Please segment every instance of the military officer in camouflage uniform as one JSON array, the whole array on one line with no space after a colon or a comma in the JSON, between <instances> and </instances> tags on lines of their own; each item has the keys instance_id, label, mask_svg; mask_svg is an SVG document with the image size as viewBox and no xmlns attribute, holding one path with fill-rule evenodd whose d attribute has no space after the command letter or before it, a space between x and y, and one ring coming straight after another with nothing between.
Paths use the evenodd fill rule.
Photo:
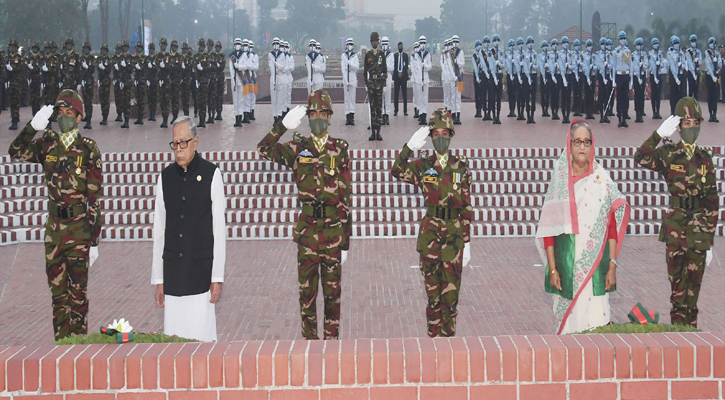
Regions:
<instances>
[{"instance_id":1,"label":"military officer in camouflage uniform","mask_svg":"<svg viewBox=\"0 0 725 400\"><path fill-rule=\"evenodd\" d=\"M160 48L160 52L154 56L154 65L157 70L159 100L162 119L161 128L168 128L168 121L170 101L169 102L170 74L169 59L170 55L167 51L167 47L168 43L166 38L162 37L159 42Z\"/></svg>"},{"instance_id":2,"label":"military officer in camouflage uniform","mask_svg":"<svg viewBox=\"0 0 725 400\"><path fill-rule=\"evenodd\" d=\"M190 104L190 100L193 100L194 112L194 116L197 117L196 89L193 62L193 51L189 46L187 42L183 42L182 47L182 62L180 91L181 105L184 116L189 116Z\"/></svg>"},{"instance_id":3,"label":"military officer in camouflage uniform","mask_svg":"<svg viewBox=\"0 0 725 400\"><path fill-rule=\"evenodd\" d=\"M205 42L203 38L200 38L198 42L198 53L194 55L193 68L196 76L195 85L197 89L197 98L198 114L200 121L197 126L201 128L206 127L206 117L208 97L209 79L209 70L211 70L209 54L205 52Z\"/></svg>"},{"instance_id":4,"label":"military officer in camouflage uniform","mask_svg":"<svg viewBox=\"0 0 725 400\"><path fill-rule=\"evenodd\" d=\"M98 85L99 101L101 106L102 118L100 125L107 125L107 120L110 110L110 96L112 84L112 79L111 74L113 70L114 60L113 56L109 55L108 45L104 43L101 47L100 56L97 63L98 79Z\"/></svg>"},{"instance_id":5,"label":"military officer in camouflage uniform","mask_svg":"<svg viewBox=\"0 0 725 400\"><path fill-rule=\"evenodd\" d=\"M187 70L191 69L186 60L183 53L178 51L178 41L172 39L171 46L171 52L168 57L168 66L167 66L169 74L168 79L170 106L172 115L171 124L175 122L178 117L180 102L181 89L182 81L186 80L185 75ZM188 108L185 114L186 116L188 113Z\"/></svg>"},{"instance_id":6,"label":"military officer in camouflage uniform","mask_svg":"<svg viewBox=\"0 0 725 400\"><path fill-rule=\"evenodd\" d=\"M316 304L318 282L321 276L325 308L324 329L324 339L338 339L341 302L341 267L346 261L350 237L352 232L350 206L351 180L350 160L347 141L330 137L327 129L332 113L331 99L324 89L318 89L308 97L307 109L300 105L288 112L260 142L257 149L262 156L279 164L292 168L302 208L294 233L294 240L298 246L298 267L299 299L302 324L302 333L305 339L312 340L318 339ZM281 136L289 129L296 129L299 125L306 112L308 117L312 135L307 138L295 131L290 142L280 143Z\"/></svg>"},{"instance_id":7,"label":"military officer in camouflage uniform","mask_svg":"<svg viewBox=\"0 0 725 400\"><path fill-rule=\"evenodd\" d=\"M58 82L60 78L60 71L59 67L60 61L60 57L57 53L57 44L53 41L45 43L45 62L42 69L45 81L45 86L43 92L44 105L54 105L55 102L59 93ZM55 115L53 115L51 121L55 121Z\"/></svg>"},{"instance_id":8,"label":"military officer in camouflage uniform","mask_svg":"<svg viewBox=\"0 0 725 400\"><path fill-rule=\"evenodd\" d=\"M130 44L128 40L124 39L121 48L121 53L117 61L119 75L120 105L123 116L123 124L119 127L128 129L129 125L131 101L131 91L133 84L133 71L134 65L131 54L129 52Z\"/></svg>"},{"instance_id":9,"label":"military officer in camouflage uniform","mask_svg":"<svg viewBox=\"0 0 725 400\"><path fill-rule=\"evenodd\" d=\"M225 71L226 65L226 56L221 52L222 48L222 44L220 41L216 41L215 46L215 50L217 58L216 85L216 115L215 120L222 120L222 114L224 99L224 92L226 85Z\"/></svg>"},{"instance_id":10,"label":"military officer in camouflage uniform","mask_svg":"<svg viewBox=\"0 0 725 400\"><path fill-rule=\"evenodd\" d=\"M6 71L6 81L7 95L10 103L11 119L11 123L10 130L17 130L19 119L19 113L21 94L21 86L23 82L24 64L22 57L18 54L18 44L17 40L13 39L9 42L8 50L9 49L5 67Z\"/></svg>"},{"instance_id":11,"label":"military officer in camouflage uniform","mask_svg":"<svg viewBox=\"0 0 725 400\"><path fill-rule=\"evenodd\" d=\"M61 80L58 85L64 89L79 90L80 82L80 67L81 69L80 55L74 51L74 40L70 37L66 39L64 47L65 52L62 56L62 60L60 64L61 76Z\"/></svg>"},{"instance_id":12,"label":"military officer in camouflage uniform","mask_svg":"<svg viewBox=\"0 0 725 400\"><path fill-rule=\"evenodd\" d=\"M123 122L123 110L121 105L123 101L120 85L122 72L121 72L119 64L122 53L122 43L118 42L115 47L115 53L113 57L114 67L113 75L114 97L114 101L116 109L117 115L115 122Z\"/></svg>"},{"instance_id":13,"label":"military officer in camouflage uniform","mask_svg":"<svg viewBox=\"0 0 725 400\"><path fill-rule=\"evenodd\" d=\"M134 82L135 96L137 108L137 120L133 123L136 125L143 125L143 119L145 104L146 106L148 88L147 81L147 70L146 61L147 57L144 54L144 44L140 41L136 43L136 53L131 56L131 63L133 67L134 75Z\"/></svg>"},{"instance_id":14,"label":"military officer in camouflage uniform","mask_svg":"<svg viewBox=\"0 0 725 400\"><path fill-rule=\"evenodd\" d=\"M31 52L27 60L27 64L29 71L28 79L29 83L30 102L33 115L40 109L43 104L42 101L42 72L41 68L44 63L44 55L40 51L40 46L39 42L35 42L31 48Z\"/></svg>"},{"instance_id":15,"label":"military officer in camouflage uniform","mask_svg":"<svg viewBox=\"0 0 725 400\"><path fill-rule=\"evenodd\" d=\"M83 54L80 59L81 59L80 73L82 93L82 97L85 101L84 120L86 123L83 129L92 129L91 123L93 108L94 86L94 76L96 68L96 57L91 54L91 43L87 41L83 46Z\"/></svg>"},{"instance_id":16,"label":"military officer in camouflage uniform","mask_svg":"<svg viewBox=\"0 0 725 400\"><path fill-rule=\"evenodd\" d=\"M462 267L470 262L470 228L473 212L470 196L470 187L472 179L465 157L457 157L449 153L450 138L455 134L452 116L448 110L438 109L432 113L428 126L420 128L407 143L397 157L392 169L392 174L396 179L413 184L422 190L427 213L421 222L417 244L417 250L420 255L420 267L424 280L428 300L426 311L428 333L430 337L451 337L455 335L456 311L461 282ZM428 136L432 138L435 151L432 155L421 154L420 158L409 160L413 152L422 148Z\"/></svg>"},{"instance_id":17,"label":"military officer in camouflage uniform","mask_svg":"<svg viewBox=\"0 0 725 400\"><path fill-rule=\"evenodd\" d=\"M370 39L372 49L367 51L364 58L364 78L368 93L368 97L370 105L371 131L370 141L378 140L383 141L380 132L380 127L382 123L382 112L383 90L386 82L387 72L386 58L384 52L378 49L379 40L379 36L377 32L371 32Z\"/></svg>"},{"instance_id":18,"label":"military officer in camouflage uniform","mask_svg":"<svg viewBox=\"0 0 725 400\"><path fill-rule=\"evenodd\" d=\"M665 215L660 230L659 240L666 243L666 261L672 292L670 299L672 306L670 314L672 323L697 326L697 302L705 268L711 255L711 247L714 243L714 234L718 218L718 191L713 160L707 149L697 146L696 141L699 134L702 115L700 105L692 97L683 97L676 105L675 115L668 118L636 152L635 159L640 165L660 173L666 180L670 193L670 206ZM668 138L677 130L680 134L681 140L675 143ZM657 147L661 139L665 140L664 145Z\"/></svg>"},{"instance_id":19,"label":"military officer in camouflage uniform","mask_svg":"<svg viewBox=\"0 0 725 400\"><path fill-rule=\"evenodd\" d=\"M214 124L215 120L216 106L216 100L218 69L218 57L216 53L214 53L214 43L213 39L209 38L206 43L208 62L208 69L204 70L208 81L207 92L207 112L208 118L206 122L208 124Z\"/></svg>"},{"instance_id":20,"label":"military officer in camouflage uniform","mask_svg":"<svg viewBox=\"0 0 725 400\"><path fill-rule=\"evenodd\" d=\"M148 51L149 53L146 59L146 67L148 86L148 91L147 95L149 110L149 115L148 122L155 122L156 109L158 101L157 92L158 94L158 71L155 65L155 44L151 41L148 46Z\"/></svg>"},{"instance_id":21,"label":"military officer in camouflage uniform","mask_svg":"<svg viewBox=\"0 0 725 400\"><path fill-rule=\"evenodd\" d=\"M71 90L64 90L59 95L55 107L46 104L24 128L10 145L9 154L17 160L38 163L43 166L48 194L48 217L45 226L45 256L48 281L52 296L53 312L53 323L56 340L69 336L87 333L88 300L87 296L88 268L98 256L97 246L100 238L102 221L100 207L102 176L101 154L94 140L80 136L78 126L83 114L83 104L78 94ZM57 116L60 133L45 128L54 111ZM38 131L42 131L42 137L33 139Z\"/></svg>"}]
</instances>

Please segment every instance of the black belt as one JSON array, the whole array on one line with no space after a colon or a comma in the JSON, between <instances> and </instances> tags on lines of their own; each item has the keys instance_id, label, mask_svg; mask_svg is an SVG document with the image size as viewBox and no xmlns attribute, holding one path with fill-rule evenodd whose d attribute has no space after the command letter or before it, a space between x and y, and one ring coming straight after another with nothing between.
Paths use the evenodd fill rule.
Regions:
<instances>
[{"instance_id":1,"label":"black belt","mask_svg":"<svg viewBox=\"0 0 725 400\"><path fill-rule=\"evenodd\" d=\"M302 214L306 216L311 217L315 219L323 219L329 217L338 216L337 209L335 206L325 205L321 205L303 204L302 209Z\"/></svg>"},{"instance_id":2,"label":"black belt","mask_svg":"<svg viewBox=\"0 0 725 400\"><path fill-rule=\"evenodd\" d=\"M670 203L672 207L674 207L692 210L701 208L700 198L698 197L686 196L688 197L679 197L671 196L670 199L671 199Z\"/></svg>"},{"instance_id":3,"label":"black belt","mask_svg":"<svg viewBox=\"0 0 725 400\"><path fill-rule=\"evenodd\" d=\"M55 218L68 219L84 214L86 211L86 204L66 207L57 206L59 205L49 204L48 209L49 213Z\"/></svg>"},{"instance_id":4,"label":"black belt","mask_svg":"<svg viewBox=\"0 0 725 400\"><path fill-rule=\"evenodd\" d=\"M456 208L442 207L432 206L428 206L427 211L427 215L433 217L444 219L452 219L458 217L460 209Z\"/></svg>"}]
</instances>

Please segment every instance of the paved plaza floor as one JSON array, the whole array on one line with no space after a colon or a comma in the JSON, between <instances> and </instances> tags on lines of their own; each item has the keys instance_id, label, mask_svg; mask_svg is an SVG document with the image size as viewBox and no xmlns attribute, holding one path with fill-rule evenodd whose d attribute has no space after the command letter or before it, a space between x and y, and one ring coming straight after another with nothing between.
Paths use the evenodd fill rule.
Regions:
<instances>
[{"instance_id":1,"label":"paved plaza floor","mask_svg":"<svg viewBox=\"0 0 725 400\"><path fill-rule=\"evenodd\" d=\"M471 267L464 268L457 331L458 336L541 334L555 333L551 296L543 291L544 270L531 238L473 238ZM348 338L426 337L423 282L417 264L414 239L352 239L349 260L343 268L341 337ZM226 276L221 303L216 307L219 341L282 339L301 339L296 276L296 246L289 240L228 241ZM124 316L139 332L162 331L163 311L155 307L150 277L152 242L104 242L100 245L101 257L91 269L89 280L89 330L94 330ZM50 298L45 273L42 242L0 246L0 345L48 344L53 341ZM662 322L669 322L669 283L667 279L663 244L654 236L629 236L625 240L619 260L618 291L611 296L613 321L624 322L628 311L637 301L662 313ZM568 126L537 115L535 126L506 117L508 106L502 106L502 125L496 126L473 118L473 104L465 103L451 148L534 147L563 147ZM115 121L102 128L95 117L92 131L80 130L97 141L102 152L167 152L172 130L158 128L159 121L122 130ZM418 128L410 107L407 119L401 111L382 131L384 142L368 142L364 106L357 105L356 127L345 127L343 105L335 104L331 135L346 138L354 149L399 149ZM230 105L225 105L224 120L201 130L199 150L253 150L272 124L269 105L259 105L255 122L235 130ZM707 331L725 331L725 238L716 237L713 263L705 271L700 300L700 327ZM615 124L593 123L596 146L635 146L641 144L660 124L646 116L644 125L631 122L629 129L618 129ZM699 145L725 145L725 125L704 123ZM6 149L18 131L9 131L9 112L0 114L0 148ZM29 107L21 109L22 124L31 119ZM318 311L323 309L319 298Z\"/></svg>"}]
</instances>

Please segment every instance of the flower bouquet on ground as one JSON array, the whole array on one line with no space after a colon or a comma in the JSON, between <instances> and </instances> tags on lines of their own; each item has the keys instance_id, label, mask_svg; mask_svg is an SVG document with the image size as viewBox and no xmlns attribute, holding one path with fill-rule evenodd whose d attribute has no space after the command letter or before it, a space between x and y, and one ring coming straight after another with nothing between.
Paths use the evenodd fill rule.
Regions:
<instances>
[{"instance_id":1,"label":"flower bouquet on ground","mask_svg":"<svg viewBox=\"0 0 725 400\"><path fill-rule=\"evenodd\" d=\"M114 319L113 323L106 327L101 327L100 332L109 336L115 336L116 343L127 343L134 340L134 335L133 328L128 321L123 318L119 320Z\"/></svg>"}]
</instances>

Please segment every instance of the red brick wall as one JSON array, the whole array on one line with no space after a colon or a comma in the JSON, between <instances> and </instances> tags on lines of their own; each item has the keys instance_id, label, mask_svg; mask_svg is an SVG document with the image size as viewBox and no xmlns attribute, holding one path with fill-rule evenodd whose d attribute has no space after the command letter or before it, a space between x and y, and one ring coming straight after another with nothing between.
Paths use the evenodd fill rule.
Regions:
<instances>
[{"instance_id":1,"label":"red brick wall","mask_svg":"<svg viewBox=\"0 0 725 400\"><path fill-rule=\"evenodd\" d=\"M721 333L679 334L556 336L512 336L441 339L367 339L332 341L258 341L229 343L145 344L25 347L0 347L0 399L30 399L205 400L230 399L313 400L342 399L445 400L470 399L723 399L725 372L725 334Z\"/></svg>"}]
</instances>

